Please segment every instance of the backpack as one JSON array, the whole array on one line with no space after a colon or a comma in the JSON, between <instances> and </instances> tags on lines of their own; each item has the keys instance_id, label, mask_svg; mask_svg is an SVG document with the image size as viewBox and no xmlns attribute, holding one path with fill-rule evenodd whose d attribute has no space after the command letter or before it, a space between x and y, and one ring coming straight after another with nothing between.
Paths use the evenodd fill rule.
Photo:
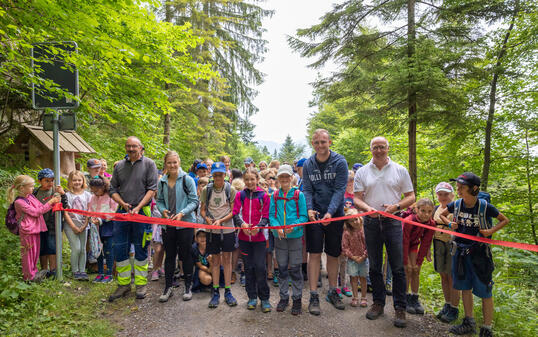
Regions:
<instances>
[{"instance_id":1,"label":"backpack","mask_svg":"<svg viewBox=\"0 0 538 337\"><path fill-rule=\"evenodd\" d=\"M207 200L205 204L205 207L206 213L209 212L209 208L208 210L210 199L211 201L211 195L213 191L213 187L214 183L209 183L206 188L207 192ZM231 194L231 187L230 183L226 182L224 188L227 200L230 206L231 209L232 207L232 203L230 202Z\"/></svg>"},{"instance_id":2,"label":"backpack","mask_svg":"<svg viewBox=\"0 0 538 337\"><path fill-rule=\"evenodd\" d=\"M247 196L246 194L246 190L242 190L240 193L240 197L241 205L243 205L244 201L245 200ZM257 193L257 199L259 200L260 204L262 207L263 209L263 200L265 193L265 192L263 193ZM254 193L258 192L257 190L256 192L252 192Z\"/></svg>"},{"instance_id":3,"label":"backpack","mask_svg":"<svg viewBox=\"0 0 538 337\"><path fill-rule=\"evenodd\" d=\"M13 203L11 203L9 207L5 216L5 224L7 228L11 233L15 235L19 235L19 231L20 225L24 217L23 213L18 221L16 218L15 202L19 199L23 199L28 203L29 203L27 199L17 196L19 197L16 197Z\"/></svg>"},{"instance_id":4,"label":"backpack","mask_svg":"<svg viewBox=\"0 0 538 337\"><path fill-rule=\"evenodd\" d=\"M490 228L490 224L485 214L486 212L488 202L484 199L478 199L479 204L478 215L479 221L479 225L480 229L488 229ZM459 219L459 214L461 207L462 201L464 199L459 199L455 201L454 206L454 218L457 223Z\"/></svg>"},{"instance_id":5,"label":"backpack","mask_svg":"<svg viewBox=\"0 0 538 337\"><path fill-rule=\"evenodd\" d=\"M275 191L274 192L273 194L275 206L275 218L277 218L277 202L278 200L282 200L289 201L294 200L296 204L296 208L297 218L299 218L300 217L299 204L298 202L300 193L301 193L299 189L295 189L294 192L293 197L290 199L286 197L279 197L279 193L280 191L279 189Z\"/></svg>"},{"instance_id":6,"label":"backpack","mask_svg":"<svg viewBox=\"0 0 538 337\"><path fill-rule=\"evenodd\" d=\"M182 187L185 194L187 196L189 195L189 191L187 186L186 183L186 176L183 176L182 183ZM198 209L198 205L197 205L194 211L196 213ZM166 182L162 181L161 180L161 184L166 184ZM162 189L161 187L161 191L164 191L163 187Z\"/></svg>"},{"instance_id":7,"label":"backpack","mask_svg":"<svg viewBox=\"0 0 538 337\"><path fill-rule=\"evenodd\" d=\"M481 199L486 201L486 202L491 204L491 197L489 193L482 191L480 191L477 196L478 199ZM492 226L492 218L490 217L486 217L486 220L489 226L488 228L491 228Z\"/></svg>"}]
</instances>

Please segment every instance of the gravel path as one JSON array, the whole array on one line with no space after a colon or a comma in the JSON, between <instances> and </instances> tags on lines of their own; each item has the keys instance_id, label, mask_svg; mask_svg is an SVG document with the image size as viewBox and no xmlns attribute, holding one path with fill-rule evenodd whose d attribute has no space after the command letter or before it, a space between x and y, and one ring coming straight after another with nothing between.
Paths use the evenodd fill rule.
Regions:
<instances>
[{"instance_id":1,"label":"gravel path","mask_svg":"<svg viewBox=\"0 0 538 337\"><path fill-rule=\"evenodd\" d=\"M193 300L186 302L182 301L183 284L174 290L174 296L166 303L159 303L158 299L164 287L164 280L149 282L148 296L143 300L133 300L134 294L129 298L120 300L110 306L113 320L121 329L116 336L267 336L413 336L444 336L447 332L447 327L428 314L424 316L407 315L408 326L404 329L394 328L392 321L394 314L391 297L387 297L387 303L384 316L374 321L366 319L367 308L354 308L349 305L350 298L343 298L347 308L343 311L336 310L324 300L327 290L327 281L324 277L320 298L322 314L318 316L310 315L307 311L309 293L305 289L303 295L303 314L299 316L291 316L289 307L284 313L278 313L275 309L279 298L278 289L270 284L272 312L264 314L259 307L254 311L246 310L247 297L244 288L237 283L232 286L232 292L240 304L232 309L224 303L221 289L221 303L217 309L211 309L207 307L210 297L210 293L193 294ZM371 294L368 294L368 300L371 305Z\"/></svg>"}]
</instances>

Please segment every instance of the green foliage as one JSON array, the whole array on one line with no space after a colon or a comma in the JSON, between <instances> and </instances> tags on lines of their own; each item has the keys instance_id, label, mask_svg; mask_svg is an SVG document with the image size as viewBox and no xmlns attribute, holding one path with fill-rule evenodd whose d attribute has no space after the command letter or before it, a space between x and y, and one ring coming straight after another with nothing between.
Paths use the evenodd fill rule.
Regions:
<instances>
[{"instance_id":1,"label":"green foliage","mask_svg":"<svg viewBox=\"0 0 538 337\"><path fill-rule=\"evenodd\" d=\"M303 156L304 152L304 145L298 145L294 144L290 135L287 135L284 142L279 151L278 158L281 163L285 162L291 165L293 165L294 160L298 160Z\"/></svg>"}]
</instances>

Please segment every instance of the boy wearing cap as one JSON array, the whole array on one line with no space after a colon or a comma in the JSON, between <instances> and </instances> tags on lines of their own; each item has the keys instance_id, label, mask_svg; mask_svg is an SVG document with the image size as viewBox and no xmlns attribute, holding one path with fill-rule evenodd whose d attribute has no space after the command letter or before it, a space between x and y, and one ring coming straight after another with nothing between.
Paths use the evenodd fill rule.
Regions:
<instances>
[{"instance_id":1,"label":"boy wearing cap","mask_svg":"<svg viewBox=\"0 0 538 337\"><path fill-rule=\"evenodd\" d=\"M232 205L236 192L226 180L225 182L226 168L223 162L215 162L211 168L211 172L214 182L209 184L202 190L200 198L201 205L200 210L202 217L208 225L221 226L223 229L210 229L207 238L207 250L208 254L212 255L211 267L211 271L213 282L213 295L209 303L209 308L214 308L218 307L220 299L219 285L220 273L220 266L223 266L225 285L225 301L230 306L234 306L238 304L231 292L232 253L235 249L235 228L232 220L233 214L232 209Z\"/></svg>"},{"instance_id":2,"label":"boy wearing cap","mask_svg":"<svg viewBox=\"0 0 538 337\"><path fill-rule=\"evenodd\" d=\"M465 316L461 324L453 326L449 332L459 335L475 333L476 325L473 315L473 294L482 299L482 307L484 323L480 330L480 337L492 336L491 328L493 316L493 306L491 273L493 269L491 258L491 252L488 245L480 244L464 238L455 237L457 248L452 260L452 276L454 289L461 290ZM509 222L508 218L497 210L494 206L478 198L480 178L471 172L466 172L451 181L456 181L459 199L448 204L446 209L439 215L444 223L457 232L475 236L489 237L502 228ZM491 228L486 220L487 217L494 217L498 219L497 225ZM455 218L451 222L447 217L451 212Z\"/></svg>"},{"instance_id":3,"label":"boy wearing cap","mask_svg":"<svg viewBox=\"0 0 538 337\"><path fill-rule=\"evenodd\" d=\"M87 168L88 172L84 174L86 181L87 190L89 191L89 184L90 180L96 176L98 176L101 169L102 164L100 160L98 159L89 159L87 162Z\"/></svg>"}]
</instances>

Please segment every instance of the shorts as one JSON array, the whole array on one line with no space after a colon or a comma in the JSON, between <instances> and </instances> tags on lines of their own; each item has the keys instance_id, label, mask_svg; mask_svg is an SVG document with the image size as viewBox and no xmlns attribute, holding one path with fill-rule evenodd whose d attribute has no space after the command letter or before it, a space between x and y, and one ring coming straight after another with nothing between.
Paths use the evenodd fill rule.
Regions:
<instances>
[{"instance_id":1,"label":"shorts","mask_svg":"<svg viewBox=\"0 0 538 337\"><path fill-rule=\"evenodd\" d=\"M492 287L494 283L492 280L489 286L483 283L482 283L476 274L473 266L470 253L463 258L464 268L464 279L460 280L457 275L457 264L458 254L456 253L452 258L452 267L453 288L457 290L471 290L474 295L480 298L492 298Z\"/></svg>"},{"instance_id":2,"label":"shorts","mask_svg":"<svg viewBox=\"0 0 538 337\"><path fill-rule=\"evenodd\" d=\"M48 232L41 232L40 235L40 251L39 256L54 255L56 255L56 241L55 234L47 231Z\"/></svg>"},{"instance_id":3,"label":"shorts","mask_svg":"<svg viewBox=\"0 0 538 337\"><path fill-rule=\"evenodd\" d=\"M368 259L366 259L361 263L360 264L348 258L346 268L346 273L350 276L357 277L355 276L363 277L367 277L369 272L369 263Z\"/></svg>"},{"instance_id":4,"label":"shorts","mask_svg":"<svg viewBox=\"0 0 538 337\"><path fill-rule=\"evenodd\" d=\"M450 274L452 267L452 258L451 254L452 246L452 241L445 242L437 239L433 239L434 253L434 268L436 272L441 273Z\"/></svg>"},{"instance_id":5,"label":"shorts","mask_svg":"<svg viewBox=\"0 0 538 337\"><path fill-rule=\"evenodd\" d=\"M334 221L325 226L319 223L306 225L305 229L306 243L306 248L308 253L322 253L323 251L328 255L334 257L339 257L341 254L341 243L343 231L343 221Z\"/></svg>"},{"instance_id":6,"label":"shorts","mask_svg":"<svg viewBox=\"0 0 538 337\"><path fill-rule=\"evenodd\" d=\"M207 254L218 254L222 252L233 252L235 249L235 244L236 236L235 232L230 233L222 234L222 239L220 233L209 233L206 240L207 244Z\"/></svg>"}]
</instances>

